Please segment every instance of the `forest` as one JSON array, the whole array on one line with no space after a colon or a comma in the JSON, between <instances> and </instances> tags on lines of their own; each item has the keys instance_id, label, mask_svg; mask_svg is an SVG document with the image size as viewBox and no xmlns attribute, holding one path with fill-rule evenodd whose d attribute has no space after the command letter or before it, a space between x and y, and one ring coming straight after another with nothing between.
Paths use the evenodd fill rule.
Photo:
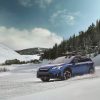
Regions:
<instances>
[{"instance_id":1,"label":"forest","mask_svg":"<svg viewBox=\"0 0 100 100\"><path fill-rule=\"evenodd\" d=\"M56 44L53 46L54 47L44 51L44 53L43 58L46 59L54 59L65 54L69 52L74 52L79 53L79 52L83 55L94 53L95 53L96 56L99 52L100 54L100 20L97 20L95 25L93 22L87 29L86 31L80 31L78 35L75 35L75 34L68 39L67 40L63 40L59 45Z\"/></svg>"}]
</instances>

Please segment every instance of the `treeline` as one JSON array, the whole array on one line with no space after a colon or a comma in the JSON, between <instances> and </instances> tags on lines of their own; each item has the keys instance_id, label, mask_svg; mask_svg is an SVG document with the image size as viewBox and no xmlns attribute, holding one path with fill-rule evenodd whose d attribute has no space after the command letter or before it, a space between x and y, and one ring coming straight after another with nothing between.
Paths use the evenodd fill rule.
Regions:
<instances>
[{"instance_id":1,"label":"treeline","mask_svg":"<svg viewBox=\"0 0 100 100\"><path fill-rule=\"evenodd\" d=\"M78 33L80 34L77 36L75 34L72 36L67 40L63 40L60 45L55 44L52 49L46 50L44 53L43 58L46 59L54 59L59 56L63 56L62 55L67 53L68 52L80 52L84 54L85 56L85 54L98 53L100 52L100 19L99 21L97 20L96 24L92 23L92 25L90 25L86 31L82 31Z\"/></svg>"},{"instance_id":2,"label":"treeline","mask_svg":"<svg viewBox=\"0 0 100 100\"><path fill-rule=\"evenodd\" d=\"M21 61L17 59L13 59L11 60L7 60L2 64L0 65L6 65L19 64L25 64L32 63L37 64L41 63L40 60L36 60L35 58L35 60L25 61Z\"/></svg>"}]
</instances>

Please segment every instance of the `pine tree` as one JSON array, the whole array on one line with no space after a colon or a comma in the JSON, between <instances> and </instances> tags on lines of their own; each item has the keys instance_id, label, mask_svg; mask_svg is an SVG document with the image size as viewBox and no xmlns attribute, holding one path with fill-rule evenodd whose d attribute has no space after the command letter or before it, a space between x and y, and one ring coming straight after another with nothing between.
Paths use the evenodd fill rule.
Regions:
<instances>
[{"instance_id":1,"label":"pine tree","mask_svg":"<svg viewBox=\"0 0 100 100\"><path fill-rule=\"evenodd\" d=\"M96 25L92 23L85 32L83 31L79 32L79 35L77 36L75 36L75 34L72 36L67 40L63 40L60 45L55 44L52 49L50 49L47 51L45 51L43 57L47 59L54 59L59 56L63 56L61 55L64 54L67 52L71 52L75 51L80 52L80 51L84 54L89 54L95 52L99 52L100 54L100 20L97 20Z\"/></svg>"}]
</instances>

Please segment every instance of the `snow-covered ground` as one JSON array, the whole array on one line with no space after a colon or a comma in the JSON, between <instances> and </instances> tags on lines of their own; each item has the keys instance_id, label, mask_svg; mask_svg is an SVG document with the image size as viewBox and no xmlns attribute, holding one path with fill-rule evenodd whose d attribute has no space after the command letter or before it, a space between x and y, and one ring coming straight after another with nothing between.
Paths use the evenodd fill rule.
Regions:
<instances>
[{"instance_id":1,"label":"snow-covered ground","mask_svg":"<svg viewBox=\"0 0 100 100\"><path fill-rule=\"evenodd\" d=\"M0 75L0 100L100 100L100 87L99 89L100 81L100 55L99 55L94 58L93 59L94 62L96 67L96 73L92 75L86 75L74 77L68 80L64 81L54 80L49 81L51 82L46 82L44 83L39 79L36 78L36 72L39 67L44 65L49 62L45 60L42 63L38 64L30 64L16 65L4 66L0 66L0 68L5 68L9 71L5 72L1 72ZM24 61L28 61L32 59L39 59L39 57L38 55L30 56L32 55L25 56L27 55L20 55L13 50L4 45L0 44L0 63L2 63L6 60L19 59L17 60Z\"/></svg>"},{"instance_id":2,"label":"snow-covered ground","mask_svg":"<svg viewBox=\"0 0 100 100\"><path fill-rule=\"evenodd\" d=\"M19 97L20 98L8 99L11 100L100 100L100 87L99 89L100 82L100 78L90 78L83 80L85 78L82 78L82 80L76 80L72 81L70 80L66 81L66 83L63 82L61 83L65 85L63 86L59 86L57 85L57 89L55 86L55 89L45 91L38 93L25 96ZM49 86L50 86L54 84L50 84ZM56 82L56 84L59 84L59 83Z\"/></svg>"},{"instance_id":3,"label":"snow-covered ground","mask_svg":"<svg viewBox=\"0 0 100 100\"><path fill-rule=\"evenodd\" d=\"M42 65L44 65L49 61L44 61L43 63L39 64L31 64L21 65L17 65L5 66L10 70L9 72L1 73L0 74L0 100L99 100L100 98L100 87L99 89L100 81L100 67L96 67L96 73L92 75L88 75L78 76L65 81L53 80L49 81L51 82L46 82L44 83L40 80L36 78L36 72L38 68Z\"/></svg>"},{"instance_id":4,"label":"snow-covered ground","mask_svg":"<svg viewBox=\"0 0 100 100\"><path fill-rule=\"evenodd\" d=\"M36 55L21 55L16 52L12 49L11 49L8 47L0 43L0 64L4 63L6 60L10 60L17 59L21 61L28 61L36 59L39 60L40 58L40 56Z\"/></svg>"}]
</instances>

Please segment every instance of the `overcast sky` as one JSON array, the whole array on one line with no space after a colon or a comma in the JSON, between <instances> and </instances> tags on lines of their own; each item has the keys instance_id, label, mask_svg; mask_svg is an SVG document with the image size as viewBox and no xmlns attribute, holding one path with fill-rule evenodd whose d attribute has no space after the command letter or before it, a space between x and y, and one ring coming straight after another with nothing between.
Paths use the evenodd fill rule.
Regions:
<instances>
[{"instance_id":1,"label":"overcast sky","mask_svg":"<svg viewBox=\"0 0 100 100\"><path fill-rule=\"evenodd\" d=\"M63 37L64 39L68 39L69 37L75 33L76 34L78 34L79 31L86 30L89 25L93 22L95 23L97 19L100 19L100 0L0 0L0 42L7 45L8 46L13 49L20 49L36 47L44 47L48 48L52 47L55 43L59 43L58 44L62 41Z\"/></svg>"}]
</instances>

